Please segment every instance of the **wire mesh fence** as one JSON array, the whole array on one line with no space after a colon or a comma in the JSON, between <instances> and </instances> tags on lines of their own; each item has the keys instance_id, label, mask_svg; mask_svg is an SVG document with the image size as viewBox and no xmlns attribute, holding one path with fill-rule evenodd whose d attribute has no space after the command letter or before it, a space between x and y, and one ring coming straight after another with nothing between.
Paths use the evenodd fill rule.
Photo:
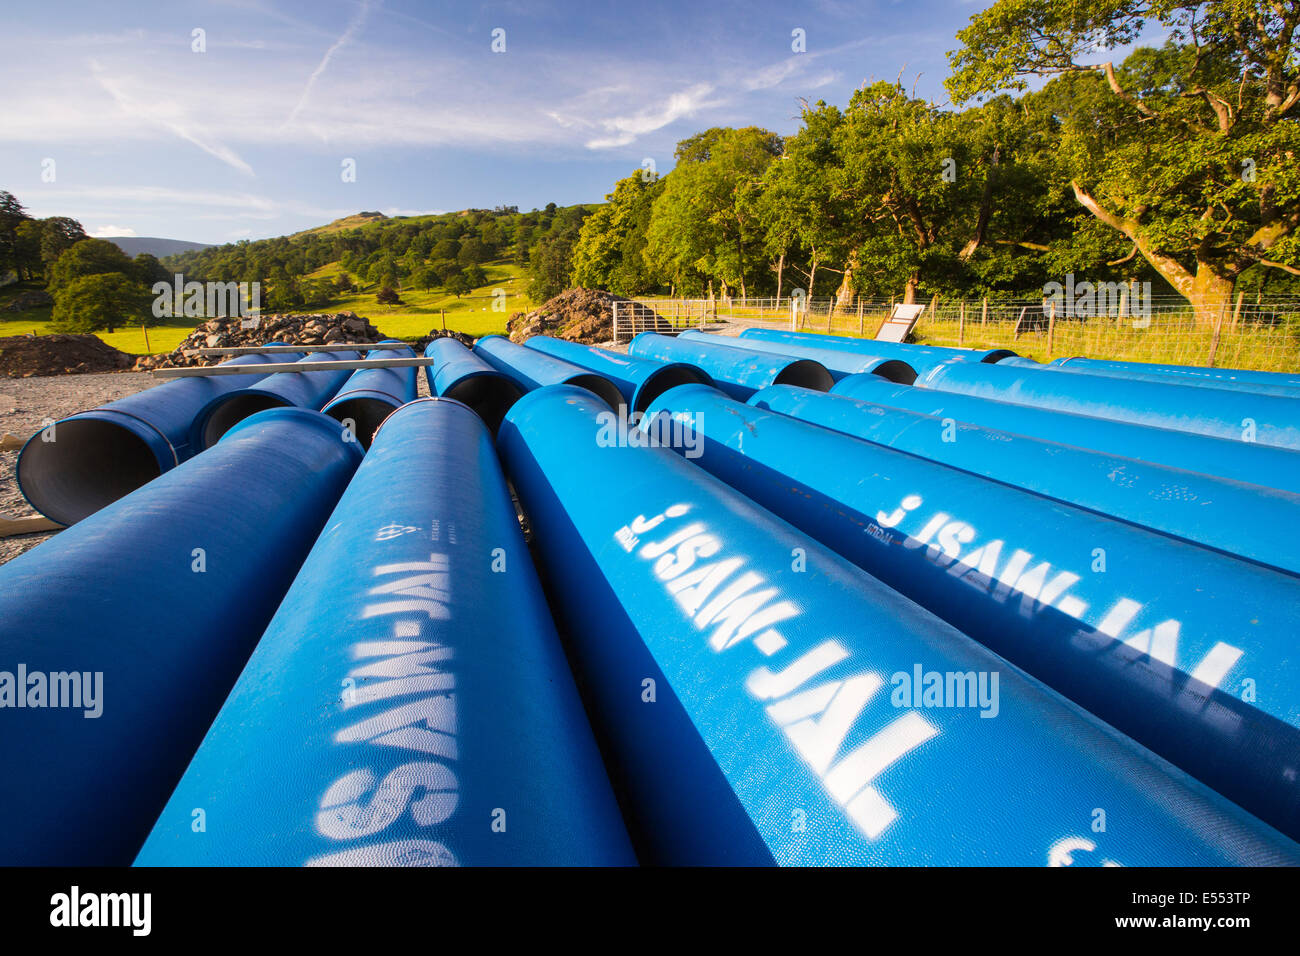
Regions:
<instances>
[{"instance_id":1,"label":"wire mesh fence","mask_svg":"<svg viewBox=\"0 0 1300 956\"><path fill-rule=\"evenodd\" d=\"M1069 356L1294 372L1300 370L1300 297L1237 296L1234 300L1193 303L1182 297L1101 297L1092 303L1060 299L966 299L934 297L927 304L908 341L927 344L975 348L1007 348L1040 361ZM639 332L734 326L763 326L873 338L899 299L747 298L705 299L642 298L616 304L615 341L625 341Z\"/></svg>"}]
</instances>

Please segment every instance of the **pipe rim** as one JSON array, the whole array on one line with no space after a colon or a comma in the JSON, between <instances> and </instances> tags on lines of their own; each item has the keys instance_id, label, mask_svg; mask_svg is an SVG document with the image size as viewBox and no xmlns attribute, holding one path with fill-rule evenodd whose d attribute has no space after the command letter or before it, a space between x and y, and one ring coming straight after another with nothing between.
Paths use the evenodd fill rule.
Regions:
<instances>
[{"instance_id":1,"label":"pipe rim","mask_svg":"<svg viewBox=\"0 0 1300 956\"><path fill-rule=\"evenodd\" d=\"M273 421L282 420L299 421L336 439L358 457L362 457L364 453L356 441L343 441L343 431L336 420L318 411L289 405L260 410L242 419L221 435L220 441L226 440L233 434Z\"/></svg>"},{"instance_id":2,"label":"pipe rim","mask_svg":"<svg viewBox=\"0 0 1300 956\"><path fill-rule=\"evenodd\" d=\"M870 374L895 384L904 385L913 385L919 373L912 365L901 359L881 359L862 372Z\"/></svg>"},{"instance_id":3,"label":"pipe rim","mask_svg":"<svg viewBox=\"0 0 1300 956\"><path fill-rule=\"evenodd\" d=\"M665 363L636 386L633 397L632 412L647 416L654 402L660 397L673 389L690 385L698 385L712 388L716 387L713 378L697 366L682 362Z\"/></svg>"},{"instance_id":4,"label":"pipe rim","mask_svg":"<svg viewBox=\"0 0 1300 956\"><path fill-rule=\"evenodd\" d=\"M827 392L835 385L834 378L826 367L811 359L796 359L781 369L769 384L779 384L794 385L816 391Z\"/></svg>"},{"instance_id":5,"label":"pipe rim","mask_svg":"<svg viewBox=\"0 0 1300 956\"><path fill-rule=\"evenodd\" d=\"M40 441L43 428L30 436L19 451L14 470L15 483L24 500L37 512L64 526L70 526L131 493L176 466L164 462L145 434L162 435L152 426L138 418L120 413L121 421L81 413L55 422L56 442ZM60 429L84 450L89 445L93 452L79 462L57 457L62 454L57 438ZM137 423L148 426L148 431L143 434L131 426ZM92 433L90 443L77 435L88 430ZM176 450L163 439L174 456ZM121 465L121 458L127 458L126 468ZM115 479L106 484L106 476ZM62 448L70 447L66 439Z\"/></svg>"},{"instance_id":6,"label":"pipe rim","mask_svg":"<svg viewBox=\"0 0 1300 956\"><path fill-rule=\"evenodd\" d=\"M571 385L587 390L599 398L613 410L616 411L625 406L625 399L622 393L613 382L601 375L589 372L583 372L568 377L561 384Z\"/></svg>"}]
</instances>

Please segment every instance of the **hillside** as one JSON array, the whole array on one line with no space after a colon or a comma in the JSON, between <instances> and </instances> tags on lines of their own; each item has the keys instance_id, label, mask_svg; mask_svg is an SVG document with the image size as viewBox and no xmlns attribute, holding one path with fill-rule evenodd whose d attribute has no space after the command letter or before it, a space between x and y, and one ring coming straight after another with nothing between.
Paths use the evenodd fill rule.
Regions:
<instances>
[{"instance_id":1,"label":"hillside","mask_svg":"<svg viewBox=\"0 0 1300 956\"><path fill-rule=\"evenodd\" d=\"M211 248L210 244L182 240L152 237L102 237L115 244L127 255L132 258L141 254L149 254L161 258L185 252Z\"/></svg>"}]
</instances>

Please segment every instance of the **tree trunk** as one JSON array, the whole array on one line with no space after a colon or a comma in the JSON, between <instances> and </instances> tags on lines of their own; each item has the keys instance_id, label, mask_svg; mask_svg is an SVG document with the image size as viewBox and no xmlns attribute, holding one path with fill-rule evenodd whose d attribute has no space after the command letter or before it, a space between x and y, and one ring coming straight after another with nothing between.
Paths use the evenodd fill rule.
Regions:
<instances>
[{"instance_id":1,"label":"tree trunk","mask_svg":"<svg viewBox=\"0 0 1300 956\"><path fill-rule=\"evenodd\" d=\"M903 304L914 304L916 301L916 297L919 285L919 272L914 272L908 278L906 282Z\"/></svg>"},{"instance_id":2,"label":"tree trunk","mask_svg":"<svg viewBox=\"0 0 1300 956\"><path fill-rule=\"evenodd\" d=\"M778 283L776 293L776 297L778 304L781 297L783 275L783 271L785 262L785 252L783 251L778 259L777 272Z\"/></svg>"},{"instance_id":3,"label":"tree trunk","mask_svg":"<svg viewBox=\"0 0 1300 956\"><path fill-rule=\"evenodd\" d=\"M851 300L853 294L852 285L853 274L858 264L858 257L856 249L850 256L843 273L843 279L835 295L835 307L839 307L842 303Z\"/></svg>"},{"instance_id":4,"label":"tree trunk","mask_svg":"<svg viewBox=\"0 0 1300 956\"><path fill-rule=\"evenodd\" d=\"M1191 299L1197 324L1204 327L1212 327L1223 313L1229 308L1234 287L1234 280L1216 271L1206 263L1199 263L1194 279Z\"/></svg>"}]
</instances>

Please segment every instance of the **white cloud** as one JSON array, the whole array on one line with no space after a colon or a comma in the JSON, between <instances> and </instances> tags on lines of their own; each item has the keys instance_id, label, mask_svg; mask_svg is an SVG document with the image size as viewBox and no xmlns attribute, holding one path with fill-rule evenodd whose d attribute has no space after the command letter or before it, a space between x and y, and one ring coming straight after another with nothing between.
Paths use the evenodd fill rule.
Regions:
<instances>
[{"instance_id":1,"label":"white cloud","mask_svg":"<svg viewBox=\"0 0 1300 956\"><path fill-rule=\"evenodd\" d=\"M313 89L318 80L324 73L335 54L347 45L364 25L373 7L378 5L370 0L362 0L360 7L352 20L344 31L327 50L308 79L296 104L285 122L285 126L292 125L307 103Z\"/></svg>"},{"instance_id":2,"label":"white cloud","mask_svg":"<svg viewBox=\"0 0 1300 956\"><path fill-rule=\"evenodd\" d=\"M89 237L96 238L127 237L133 237L138 234L131 228L109 224L99 227L88 233Z\"/></svg>"}]
</instances>

